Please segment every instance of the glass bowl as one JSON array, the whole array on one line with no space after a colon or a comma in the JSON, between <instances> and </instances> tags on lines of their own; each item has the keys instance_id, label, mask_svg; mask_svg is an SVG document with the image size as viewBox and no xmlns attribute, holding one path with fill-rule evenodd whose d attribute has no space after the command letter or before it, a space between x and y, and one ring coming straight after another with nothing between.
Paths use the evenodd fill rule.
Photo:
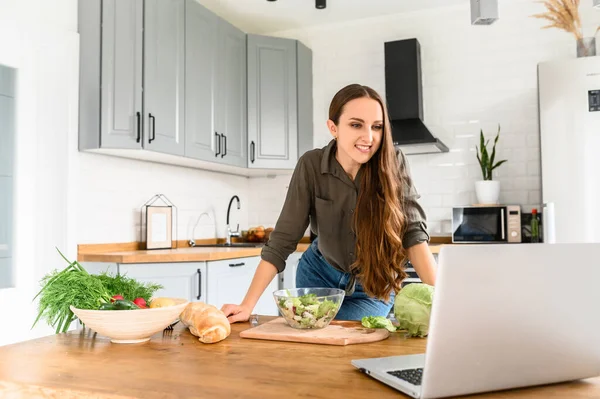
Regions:
<instances>
[{"instance_id":1,"label":"glass bowl","mask_svg":"<svg viewBox=\"0 0 600 399\"><path fill-rule=\"evenodd\" d=\"M286 289L275 291L273 295L281 315L291 327L299 329L319 329L327 327L337 314L345 296L345 291L340 289L330 288L298 288L294 289Z\"/></svg>"}]
</instances>

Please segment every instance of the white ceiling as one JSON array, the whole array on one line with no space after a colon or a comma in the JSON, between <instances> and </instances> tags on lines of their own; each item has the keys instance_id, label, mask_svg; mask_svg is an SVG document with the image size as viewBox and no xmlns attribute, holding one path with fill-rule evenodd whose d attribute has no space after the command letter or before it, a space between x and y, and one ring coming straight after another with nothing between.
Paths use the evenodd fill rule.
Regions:
<instances>
[{"instance_id":1,"label":"white ceiling","mask_svg":"<svg viewBox=\"0 0 600 399\"><path fill-rule=\"evenodd\" d=\"M203 5L234 25L248 33L267 33L353 20L412 11L428 8L464 4L469 4L469 0L327 0L327 9L320 10L315 8L315 0L278 0L274 1L260 0L197 0Z\"/></svg>"}]
</instances>

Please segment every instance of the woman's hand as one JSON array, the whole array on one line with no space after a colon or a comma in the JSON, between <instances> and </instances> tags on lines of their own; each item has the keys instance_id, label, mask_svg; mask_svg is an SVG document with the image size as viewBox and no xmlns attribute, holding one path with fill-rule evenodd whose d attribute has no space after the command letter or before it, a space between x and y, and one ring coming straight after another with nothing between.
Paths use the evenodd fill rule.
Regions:
<instances>
[{"instance_id":1,"label":"woman's hand","mask_svg":"<svg viewBox=\"0 0 600 399\"><path fill-rule=\"evenodd\" d=\"M241 322L248 321L252 311L243 305L226 304L220 309L225 315L228 319L230 323Z\"/></svg>"}]
</instances>

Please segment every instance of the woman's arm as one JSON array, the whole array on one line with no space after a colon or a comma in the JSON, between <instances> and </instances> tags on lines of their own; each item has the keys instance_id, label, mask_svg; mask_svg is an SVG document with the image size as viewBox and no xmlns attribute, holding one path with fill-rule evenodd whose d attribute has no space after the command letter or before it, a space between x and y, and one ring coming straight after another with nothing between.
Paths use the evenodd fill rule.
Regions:
<instances>
[{"instance_id":1,"label":"woman's arm","mask_svg":"<svg viewBox=\"0 0 600 399\"><path fill-rule=\"evenodd\" d=\"M427 242L422 242L408 248L407 253L408 258L422 282L434 286L436 279L436 262L430 250Z\"/></svg>"},{"instance_id":2,"label":"woman's arm","mask_svg":"<svg viewBox=\"0 0 600 399\"><path fill-rule=\"evenodd\" d=\"M418 201L420 197L413 183L408 162L402 151L398 151L400 168L400 172L403 177L404 183L404 208L406 215L407 228L403 238L403 243L407 251L408 258L422 282L431 285L435 285L436 275L436 262L429 248L428 242L430 238L426 224L426 215L424 210Z\"/></svg>"},{"instance_id":3,"label":"woman's arm","mask_svg":"<svg viewBox=\"0 0 600 399\"><path fill-rule=\"evenodd\" d=\"M221 309L231 323L248 320L250 315L266 288L277 274L277 268L271 263L264 260L261 260L255 273L253 279L244 299L240 305L230 304L225 304Z\"/></svg>"},{"instance_id":4,"label":"woman's arm","mask_svg":"<svg viewBox=\"0 0 600 399\"><path fill-rule=\"evenodd\" d=\"M247 320L266 288L276 275L284 270L288 256L295 251L297 245L309 224L312 192L309 171L306 164L306 154L299 159L291 179L282 210L275 227L271 233L268 241L261 250L261 260L255 273L249 288L241 304L225 304L221 309L229 319L230 323Z\"/></svg>"}]
</instances>

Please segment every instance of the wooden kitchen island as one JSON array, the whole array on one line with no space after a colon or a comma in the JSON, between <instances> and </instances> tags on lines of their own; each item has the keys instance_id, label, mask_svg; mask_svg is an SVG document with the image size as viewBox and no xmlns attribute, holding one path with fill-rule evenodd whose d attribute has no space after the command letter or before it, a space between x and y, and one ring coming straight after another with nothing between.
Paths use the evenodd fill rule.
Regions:
<instances>
[{"instance_id":1,"label":"wooden kitchen island","mask_svg":"<svg viewBox=\"0 0 600 399\"><path fill-rule=\"evenodd\" d=\"M173 331L156 334L148 343L131 345L115 344L89 330L80 330L7 346L0 348L0 398L112 398L291 398L300 397L323 398L400 398L404 395L364 375L351 366L350 360L357 358L424 353L426 339L408 339L397 333L382 342L357 345L335 346L241 339L238 334L251 326L247 323L233 323L231 336L218 344L202 344L178 323ZM600 398L600 377L584 381L471 396L475 398ZM269 321L273 317L264 317L259 322Z\"/></svg>"}]
</instances>

